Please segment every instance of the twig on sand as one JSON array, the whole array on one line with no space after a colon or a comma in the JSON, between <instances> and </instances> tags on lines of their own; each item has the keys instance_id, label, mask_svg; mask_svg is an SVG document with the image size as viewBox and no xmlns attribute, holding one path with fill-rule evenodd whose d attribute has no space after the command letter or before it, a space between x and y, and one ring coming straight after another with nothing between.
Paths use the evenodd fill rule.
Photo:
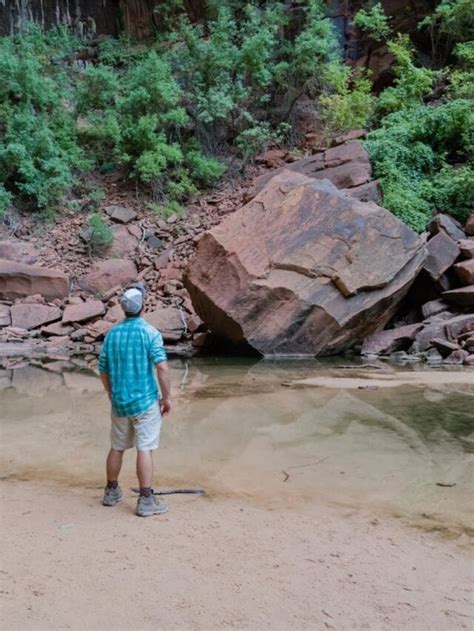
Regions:
<instances>
[{"instance_id":1,"label":"twig on sand","mask_svg":"<svg viewBox=\"0 0 474 631\"><path fill-rule=\"evenodd\" d=\"M300 465L293 465L289 467L286 468L288 469L295 469L302 468L319 464L325 461L330 457L328 456L324 458L317 461L312 462ZM286 470L282 470L282 472L285 476L283 482L287 482L288 478L289 479L290 475Z\"/></svg>"}]
</instances>

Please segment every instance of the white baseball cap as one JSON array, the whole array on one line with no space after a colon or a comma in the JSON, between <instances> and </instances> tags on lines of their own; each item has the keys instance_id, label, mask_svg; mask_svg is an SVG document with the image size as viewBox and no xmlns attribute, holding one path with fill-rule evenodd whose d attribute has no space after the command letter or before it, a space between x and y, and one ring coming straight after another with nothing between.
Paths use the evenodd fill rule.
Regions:
<instances>
[{"instance_id":1,"label":"white baseball cap","mask_svg":"<svg viewBox=\"0 0 474 631\"><path fill-rule=\"evenodd\" d=\"M120 299L120 304L123 310L126 315L135 315L139 313L142 309L144 304L145 292L145 288L142 286L133 286L125 291L122 295Z\"/></svg>"}]
</instances>

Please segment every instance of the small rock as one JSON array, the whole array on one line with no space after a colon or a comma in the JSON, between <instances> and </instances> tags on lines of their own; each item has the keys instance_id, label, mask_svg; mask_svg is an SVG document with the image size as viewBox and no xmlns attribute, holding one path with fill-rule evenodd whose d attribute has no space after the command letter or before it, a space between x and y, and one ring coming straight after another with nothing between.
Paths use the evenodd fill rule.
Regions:
<instances>
[{"instance_id":1,"label":"small rock","mask_svg":"<svg viewBox=\"0 0 474 631\"><path fill-rule=\"evenodd\" d=\"M88 327L88 332L89 336L91 336L95 339L104 337L107 333L114 325L114 323L104 320L98 320Z\"/></svg>"},{"instance_id":2,"label":"small rock","mask_svg":"<svg viewBox=\"0 0 474 631\"><path fill-rule=\"evenodd\" d=\"M462 285L466 286L469 285L474 285L474 258L458 263L454 265L454 269Z\"/></svg>"},{"instance_id":3,"label":"small rock","mask_svg":"<svg viewBox=\"0 0 474 631\"><path fill-rule=\"evenodd\" d=\"M104 209L108 216L114 221L119 223L126 224L133 220L137 218L137 213L133 209L121 206L111 205Z\"/></svg>"},{"instance_id":4,"label":"small rock","mask_svg":"<svg viewBox=\"0 0 474 631\"><path fill-rule=\"evenodd\" d=\"M454 364L459 365L463 364L465 360L469 357L469 353L461 349L457 349L447 356L443 363L450 364Z\"/></svg>"},{"instance_id":5,"label":"small rock","mask_svg":"<svg viewBox=\"0 0 474 631\"><path fill-rule=\"evenodd\" d=\"M180 340L182 336L184 328L183 319L180 310L173 307L161 307L152 312L144 314L144 317L146 321L160 331L164 340L170 342L175 342Z\"/></svg>"},{"instance_id":6,"label":"small rock","mask_svg":"<svg viewBox=\"0 0 474 631\"><path fill-rule=\"evenodd\" d=\"M137 272L135 264L131 261L127 259L106 259L95 263L89 273L83 275L78 278L78 283L81 288L92 293L99 293L103 295L116 286L123 286L131 282L136 278Z\"/></svg>"},{"instance_id":7,"label":"small rock","mask_svg":"<svg viewBox=\"0 0 474 631\"><path fill-rule=\"evenodd\" d=\"M173 214L168 217L167 222L169 224L174 224L176 223L178 218L176 214L173 213Z\"/></svg>"},{"instance_id":8,"label":"small rock","mask_svg":"<svg viewBox=\"0 0 474 631\"><path fill-rule=\"evenodd\" d=\"M160 270L166 268L172 257L173 253L173 249L169 248L162 252L153 260L153 264L156 270Z\"/></svg>"},{"instance_id":9,"label":"small rock","mask_svg":"<svg viewBox=\"0 0 474 631\"><path fill-rule=\"evenodd\" d=\"M97 300L92 300L80 304L67 306L63 314L62 323L65 324L72 322L82 322L101 315L105 314L105 308L102 302Z\"/></svg>"},{"instance_id":10,"label":"small rock","mask_svg":"<svg viewBox=\"0 0 474 631\"><path fill-rule=\"evenodd\" d=\"M124 313L120 305L121 304L115 304L117 305L113 306L108 310L106 315L104 319L108 322L112 322L114 323L120 321L124 319Z\"/></svg>"},{"instance_id":11,"label":"small rock","mask_svg":"<svg viewBox=\"0 0 474 631\"><path fill-rule=\"evenodd\" d=\"M425 303L422 307L422 312L424 319L429 317L434 316L449 309L449 305L442 300L436 299Z\"/></svg>"},{"instance_id":12,"label":"small rock","mask_svg":"<svg viewBox=\"0 0 474 631\"><path fill-rule=\"evenodd\" d=\"M75 305L82 304L84 301L81 297L77 296L75 297L71 297L67 299L66 298L66 303L70 305Z\"/></svg>"},{"instance_id":13,"label":"small rock","mask_svg":"<svg viewBox=\"0 0 474 631\"><path fill-rule=\"evenodd\" d=\"M70 338L74 341L80 341L84 339L88 332L86 328L81 328L76 330L70 334Z\"/></svg>"},{"instance_id":14,"label":"small rock","mask_svg":"<svg viewBox=\"0 0 474 631\"><path fill-rule=\"evenodd\" d=\"M10 307L6 305L0 304L0 327L10 326L11 322Z\"/></svg>"},{"instance_id":15,"label":"small rock","mask_svg":"<svg viewBox=\"0 0 474 631\"><path fill-rule=\"evenodd\" d=\"M36 328L44 324L58 320L61 318L61 313L60 309L56 307L32 303L34 304L16 304L11 307L11 318L13 326L16 327L28 330Z\"/></svg>"},{"instance_id":16,"label":"small rock","mask_svg":"<svg viewBox=\"0 0 474 631\"><path fill-rule=\"evenodd\" d=\"M205 326L203 322L199 316L195 314L189 316L186 322L188 330L191 334L198 333L196 332L201 332L204 327L205 329Z\"/></svg>"},{"instance_id":17,"label":"small rock","mask_svg":"<svg viewBox=\"0 0 474 631\"><path fill-rule=\"evenodd\" d=\"M443 292L442 297L448 302L459 306L466 307L474 307L474 284L468 286L448 291Z\"/></svg>"},{"instance_id":18,"label":"small rock","mask_svg":"<svg viewBox=\"0 0 474 631\"><path fill-rule=\"evenodd\" d=\"M474 236L474 213L472 213L468 219L466 223L464 228L465 232L468 236Z\"/></svg>"},{"instance_id":19,"label":"small rock","mask_svg":"<svg viewBox=\"0 0 474 631\"><path fill-rule=\"evenodd\" d=\"M47 336L69 336L74 330L72 326L65 325L61 322L57 322L41 328L41 333Z\"/></svg>"},{"instance_id":20,"label":"small rock","mask_svg":"<svg viewBox=\"0 0 474 631\"><path fill-rule=\"evenodd\" d=\"M448 268L452 266L460 254L460 249L456 242L444 232L440 232L427 243L428 255L423 266L423 270L425 270L433 280L439 280L442 275Z\"/></svg>"},{"instance_id":21,"label":"small rock","mask_svg":"<svg viewBox=\"0 0 474 631\"><path fill-rule=\"evenodd\" d=\"M454 351L461 350L458 344L453 342L449 342L448 340L440 338L435 338L431 340L431 345L438 349L442 356L445 357L449 355Z\"/></svg>"},{"instance_id":22,"label":"small rock","mask_svg":"<svg viewBox=\"0 0 474 631\"><path fill-rule=\"evenodd\" d=\"M403 346L407 347L418 331L423 327L423 323L408 325L393 329L386 330L378 332L366 338L363 343L361 353L364 354L389 354L402 349Z\"/></svg>"},{"instance_id":23,"label":"small rock","mask_svg":"<svg viewBox=\"0 0 474 631\"><path fill-rule=\"evenodd\" d=\"M152 235L146 239L146 242L149 247L153 249L159 249L164 247L164 243L161 239L154 235Z\"/></svg>"},{"instance_id":24,"label":"small rock","mask_svg":"<svg viewBox=\"0 0 474 631\"><path fill-rule=\"evenodd\" d=\"M458 241L458 245L460 248L462 256L467 259L474 259L474 237L469 239L463 239Z\"/></svg>"},{"instance_id":25,"label":"small rock","mask_svg":"<svg viewBox=\"0 0 474 631\"><path fill-rule=\"evenodd\" d=\"M448 215L444 214L438 214L428 223L428 229L432 235L436 235L443 230L449 237L455 241L460 239L464 239L464 232L460 224L454 219Z\"/></svg>"}]
</instances>

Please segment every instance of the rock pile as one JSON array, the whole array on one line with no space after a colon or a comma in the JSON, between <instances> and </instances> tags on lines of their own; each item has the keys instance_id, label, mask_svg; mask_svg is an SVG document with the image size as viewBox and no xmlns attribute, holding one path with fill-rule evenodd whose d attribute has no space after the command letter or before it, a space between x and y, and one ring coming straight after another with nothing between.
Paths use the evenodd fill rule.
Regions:
<instances>
[{"instance_id":1,"label":"rock pile","mask_svg":"<svg viewBox=\"0 0 474 631\"><path fill-rule=\"evenodd\" d=\"M403 306L405 313L404 319L393 322L391 328L375 333L364 340L361 350L364 355L388 356L398 361L426 361L432 364L440 363L474 365L474 213L463 227L449 216L440 214L429 223L429 231L425 236L428 254L418 278L409 293Z\"/></svg>"}]
</instances>

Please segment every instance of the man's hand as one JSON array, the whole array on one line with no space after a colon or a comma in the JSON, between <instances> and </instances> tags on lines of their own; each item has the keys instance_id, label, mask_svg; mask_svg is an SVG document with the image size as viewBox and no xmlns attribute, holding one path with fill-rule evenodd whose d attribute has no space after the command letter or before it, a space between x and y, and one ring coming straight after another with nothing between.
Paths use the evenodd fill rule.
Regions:
<instances>
[{"instance_id":1,"label":"man's hand","mask_svg":"<svg viewBox=\"0 0 474 631\"><path fill-rule=\"evenodd\" d=\"M171 399L169 398L162 398L159 403L160 407L160 411L162 415L164 415L168 414L171 410Z\"/></svg>"}]
</instances>

